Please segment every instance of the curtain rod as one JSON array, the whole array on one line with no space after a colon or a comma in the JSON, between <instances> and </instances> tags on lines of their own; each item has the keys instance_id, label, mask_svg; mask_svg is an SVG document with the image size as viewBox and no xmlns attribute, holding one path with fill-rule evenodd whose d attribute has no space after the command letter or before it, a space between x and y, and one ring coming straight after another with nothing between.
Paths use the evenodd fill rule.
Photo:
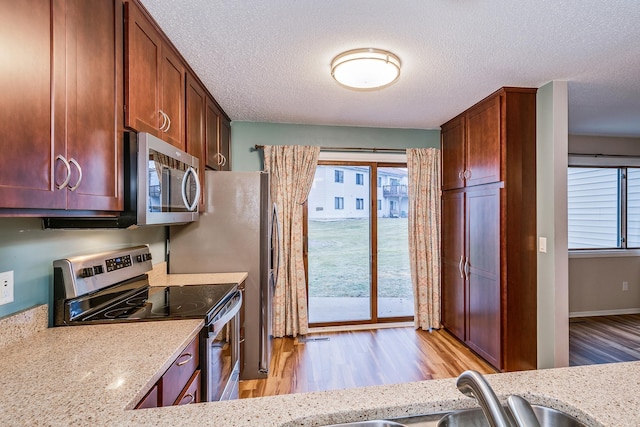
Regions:
<instances>
[{"instance_id":1,"label":"curtain rod","mask_svg":"<svg viewBox=\"0 0 640 427\"><path fill-rule=\"evenodd\" d=\"M325 147L321 146L320 149L322 151L360 151L381 152L392 152L405 153L407 149L403 148L375 148L353 147ZM264 145L259 145L257 143L254 147L254 150L259 150L264 148Z\"/></svg>"}]
</instances>

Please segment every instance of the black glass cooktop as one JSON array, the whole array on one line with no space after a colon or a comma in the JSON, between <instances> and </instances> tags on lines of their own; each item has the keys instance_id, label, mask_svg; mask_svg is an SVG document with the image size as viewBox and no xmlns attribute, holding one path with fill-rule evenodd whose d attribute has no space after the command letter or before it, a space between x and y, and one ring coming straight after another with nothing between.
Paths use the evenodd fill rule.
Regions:
<instances>
[{"instance_id":1,"label":"black glass cooktop","mask_svg":"<svg viewBox=\"0 0 640 427\"><path fill-rule=\"evenodd\" d=\"M206 320L214 315L218 309L232 296L237 288L237 284L211 284L209 285L194 285L159 287L145 286L136 290L130 295L114 303L88 311L85 316L80 316L76 320L80 322L105 323L153 320L168 320L177 319L202 318Z\"/></svg>"}]
</instances>

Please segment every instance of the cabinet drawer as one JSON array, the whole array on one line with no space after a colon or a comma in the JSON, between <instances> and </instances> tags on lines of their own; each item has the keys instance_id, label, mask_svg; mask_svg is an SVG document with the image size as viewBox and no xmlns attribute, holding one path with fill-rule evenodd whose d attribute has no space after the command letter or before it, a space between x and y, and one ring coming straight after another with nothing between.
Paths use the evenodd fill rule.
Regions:
<instances>
[{"instance_id":1,"label":"cabinet drawer","mask_svg":"<svg viewBox=\"0 0 640 427\"><path fill-rule=\"evenodd\" d=\"M172 365L167 371L162 378L162 406L170 406L175 402L179 395L184 389L196 370L199 364L198 343L197 336L176 359Z\"/></svg>"},{"instance_id":2,"label":"cabinet drawer","mask_svg":"<svg viewBox=\"0 0 640 427\"><path fill-rule=\"evenodd\" d=\"M200 396L200 378L201 372L200 370L196 370L190 379L185 388L180 394L174 403L174 405L185 405L193 403L198 403L201 401Z\"/></svg>"},{"instance_id":3,"label":"cabinet drawer","mask_svg":"<svg viewBox=\"0 0 640 427\"><path fill-rule=\"evenodd\" d=\"M154 384L154 386L147 394L138 404L135 409L154 408L158 407L158 400L159 396L158 391L158 386Z\"/></svg>"}]
</instances>

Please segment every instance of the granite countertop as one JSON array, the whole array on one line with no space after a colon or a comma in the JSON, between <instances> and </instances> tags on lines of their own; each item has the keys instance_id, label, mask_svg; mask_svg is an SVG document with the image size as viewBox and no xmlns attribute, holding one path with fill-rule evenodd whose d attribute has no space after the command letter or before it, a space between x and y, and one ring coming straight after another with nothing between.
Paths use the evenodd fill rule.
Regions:
<instances>
[{"instance_id":1,"label":"granite countertop","mask_svg":"<svg viewBox=\"0 0 640 427\"><path fill-rule=\"evenodd\" d=\"M366 419L398 417L475 406L475 402L457 391L454 378L393 385L199 404L166 408L131 410L199 331L203 321L188 320L135 323L34 329L31 323L46 319L46 305L0 320L0 424L11 426L125 425L130 426L251 426L268 427L313 426ZM501 399L511 394L520 394L532 403L546 405L570 413L592 426L640 426L640 362L625 363L488 375L487 379ZM194 283L194 277L211 275L168 275L171 284ZM9 343L8 334L19 337Z\"/></svg>"}]
</instances>

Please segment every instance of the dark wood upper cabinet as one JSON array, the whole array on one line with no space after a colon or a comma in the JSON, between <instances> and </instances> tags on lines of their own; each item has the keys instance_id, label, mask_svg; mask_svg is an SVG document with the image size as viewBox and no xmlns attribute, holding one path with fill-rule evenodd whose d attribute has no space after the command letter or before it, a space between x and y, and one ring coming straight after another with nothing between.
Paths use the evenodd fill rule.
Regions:
<instances>
[{"instance_id":1,"label":"dark wood upper cabinet","mask_svg":"<svg viewBox=\"0 0 640 427\"><path fill-rule=\"evenodd\" d=\"M131 129L150 133L185 151L185 78L186 66L173 48L135 2L126 2L125 7L125 53L126 57L125 76L125 125Z\"/></svg>"},{"instance_id":2,"label":"dark wood upper cabinet","mask_svg":"<svg viewBox=\"0 0 640 427\"><path fill-rule=\"evenodd\" d=\"M442 159L443 163L442 180L442 186L444 190L454 189L501 181L501 175L501 96L496 96L485 100L442 126Z\"/></svg>"},{"instance_id":3,"label":"dark wood upper cabinet","mask_svg":"<svg viewBox=\"0 0 640 427\"><path fill-rule=\"evenodd\" d=\"M463 188L465 183L464 173L466 169L465 158L465 116L460 116L442 126L441 137L442 177L442 189L447 190L459 188Z\"/></svg>"},{"instance_id":4,"label":"dark wood upper cabinet","mask_svg":"<svg viewBox=\"0 0 640 427\"><path fill-rule=\"evenodd\" d=\"M55 189L55 182L62 183L68 173L61 161L56 161L56 155L66 155L63 138L52 138L53 126L51 118L53 88L51 84L53 73L51 53L53 29L52 2L39 0L16 2L1 2L0 7L0 41L3 51L0 67L2 77L0 81L0 125L2 129L2 154L0 158L0 202L3 208L48 208L57 209L66 207L66 192ZM64 65L58 61L59 68L56 81L64 83ZM56 42L60 45L64 43L64 33L56 35Z\"/></svg>"},{"instance_id":5,"label":"dark wood upper cabinet","mask_svg":"<svg viewBox=\"0 0 640 427\"><path fill-rule=\"evenodd\" d=\"M222 155L223 162L220 168L227 171L231 170L231 153L230 149L231 143L231 123L225 118L221 116L220 126L219 151Z\"/></svg>"},{"instance_id":6,"label":"dark wood upper cabinet","mask_svg":"<svg viewBox=\"0 0 640 427\"><path fill-rule=\"evenodd\" d=\"M535 115L536 89L524 88L502 88L442 126L442 179L441 302L443 326L498 369L505 371L537 369L537 339L536 204Z\"/></svg>"},{"instance_id":7,"label":"dark wood upper cabinet","mask_svg":"<svg viewBox=\"0 0 640 427\"><path fill-rule=\"evenodd\" d=\"M204 184L205 156L206 149L205 144L205 112L207 96L205 90L199 82L188 72L186 82L186 136L186 146L187 152L199 159L199 164L198 173L200 182ZM204 210L204 197L200 198L200 209Z\"/></svg>"},{"instance_id":8,"label":"dark wood upper cabinet","mask_svg":"<svg viewBox=\"0 0 640 427\"><path fill-rule=\"evenodd\" d=\"M66 0L66 98L67 102L66 117L66 134L67 155L70 162L76 161L79 166L72 169L73 175L70 181L77 189L68 192L67 208L76 210L89 209L93 210L116 211L123 209L123 102L122 98L123 78L123 26L122 3L118 1L90 0Z\"/></svg>"},{"instance_id":9,"label":"dark wood upper cabinet","mask_svg":"<svg viewBox=\"0 0 640 427\"><path fill-rule=\"evenodd\" d=\"M118 102L122 86L122 4L117 1L51 1L34 0L17 2L3 2L0 6L0 37L5 53L0 67L3 77L0 81L0 123L3 129L3 154L0 158L0 208L33 209L122 210L121 154L122 102Z\"/></svg>"},{"instance_id":10,"label":"dark wood upper cabinet","mask_svg":"<svg viewBox=\"0 0 640 427\"><path fill-rule=\"evenodd\" d=\"M224 116L212 98L208 98L206 112L206 165L209 169L226 171L230 170L230 123Z\"/></svg>"}]
</instances>

